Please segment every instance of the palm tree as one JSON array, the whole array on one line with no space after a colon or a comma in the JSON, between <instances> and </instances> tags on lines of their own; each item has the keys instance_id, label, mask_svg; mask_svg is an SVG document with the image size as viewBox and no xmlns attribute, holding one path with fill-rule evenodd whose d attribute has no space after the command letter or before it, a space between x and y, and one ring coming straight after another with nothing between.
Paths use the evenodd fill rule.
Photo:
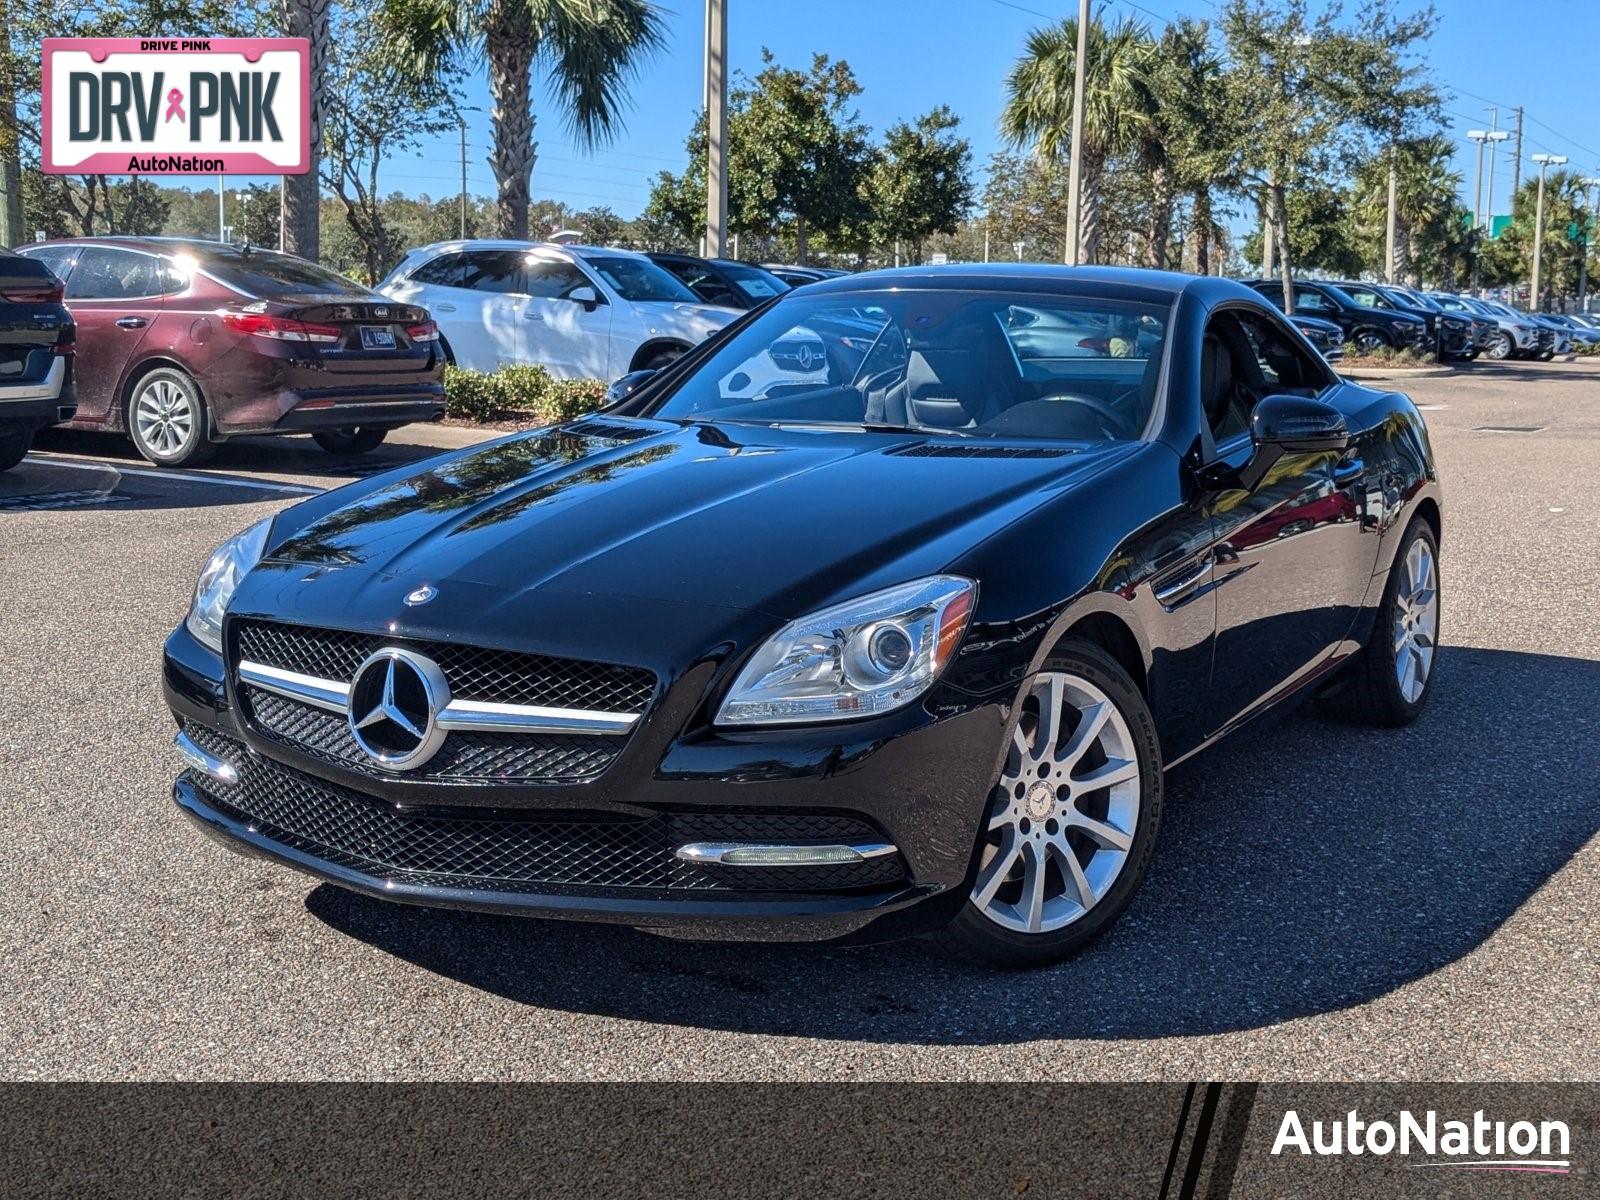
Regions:
<instances>
[{"instance_id":1,"label":"palm tree","mask_svg":"<svg viewBox=\"0 0 1600 1200\"><path fill-rule=\"evenodd\" d=\"M1196 273L1210 274L1210 251L1219 231L1212 207L1216 189L1233 190L1240 187L1237 132L1222 61L1212 43L1211 26L1186 16L1165 27L1157 48L1151 90L1157 106L1141 155L1150 166L1152 190L1157 201L1151 221L1151 266L1166 266L1166 245L1174 193L1183 193L1190 198L1189 235Z\"/></svg>"},{"instance_id":2,"label":"palm tree","mask_svg":"<svg viewBox=\"0 0 1600 1200\"><path fill-rule=\"evenodd\" d=\"M388 23L413 50L422 68L430 72L454 53L482 53L488 61L493 145L489 161L498 182L498 236L514 238L528 237L530 178L536 159L531 79L536 66L544 71L552 97L579 143L591 147L605 143L619 129L629 80L645 56L663 45L663 24L652 0L388 0Z\"/></svg>"},{"instance_id":3,"label":"palm tree","mask_svg":"<svg viewBox=\"0 0 1600 1200\"><path fill-rule=\"evenodd\" d=\"M1402 142L1393 149L1396 172L1396 226L1393 271L1395 277L1414 283L1416 278L1411 247L1413 235L1429 227L1454 210L1462 184L1462 174L1450 168L1454 149L1446 137L1435 135ZM1382 231L1386 221L1389 159L1387 155L1369 162L1360 173L1356 208L1364 226Z\"/></svg>"},{"instance_id":4,"label":"palm tree","mask_svg":"<svg viewBox=\"0 0 1600 1200\"><path fill-rule=\"evenodd\" d=\"M1101 184L1108 159L1134 148L1137 136L1149 119L1145 87L1154 46L1143 23L1125 18L1108 28L1098 15L1092 17L1088 34L1082 162L1082 196L1080 204L1079 245L1086 262L1096 262L1099 257ZM1076 61L1077 19L1069 18L1056 25L1031 31L1024 51L1006 80L1008 98L1000 120L1002 134L1017 147L1032 145L1038 154L1051 158L1062 155L1075 135L1071 120Z\"/></svg>"}]
</instances>

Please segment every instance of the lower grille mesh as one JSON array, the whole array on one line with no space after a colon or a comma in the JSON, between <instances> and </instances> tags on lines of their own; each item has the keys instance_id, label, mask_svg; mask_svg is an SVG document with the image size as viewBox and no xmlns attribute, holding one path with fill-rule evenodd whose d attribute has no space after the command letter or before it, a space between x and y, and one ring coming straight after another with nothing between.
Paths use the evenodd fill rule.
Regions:
<instances>
[{"instance_id":1,"label":"lower grille mesh","mask_svg":"<svg viewBox=\"0 0 1600 1200\"><path fill-rule=\"evenodd\" d=\"M209 752L236 765L239 782L229 786L191 772L186 777L229 817L249 823L270 839L339 866L395 883L487 891L815 892L882 888L904 880L898 855L842 865L786 868L707 868L679 861L674 848L692 841L808 842L851 843L883 841L882 834L866 820L846 815L769 812L664 813L642 818L571 812L514 814L461 811L451 815L405 813L381 800L331 785L254 754L241 744L206 727L186 723L184 732Z\"/></svg>"}]
</instances>

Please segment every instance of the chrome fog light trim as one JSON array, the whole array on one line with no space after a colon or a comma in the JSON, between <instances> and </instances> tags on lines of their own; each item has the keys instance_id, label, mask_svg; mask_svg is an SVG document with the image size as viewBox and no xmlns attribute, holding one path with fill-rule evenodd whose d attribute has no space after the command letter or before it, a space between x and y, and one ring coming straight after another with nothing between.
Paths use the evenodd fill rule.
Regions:
<instances>
[{"instance_id":1,"label":"chrome fog light trim","mask_svg":"<svg viewBox=\"0 0 1600 1200\"><path fill-rule=\"evenodd\" d=\"M778 844L701 842L683 845L676 850L676 858L689 863L766 867L835 865L861 862L897 853L895 845L880 843L817 845L784 845Z\"/></svg>"},{"instance_id":2,"label":"chrome fog light trim","mask_svg":"<svg viewBox=\"0 0 1600 1200\"><path fill-rule=\"evenodd\" d=\"M180 755L189 766L213 779L228 785L235 785L239 780L238 770L230 763L213 755L194 742L186 733L180 732L174 737L174 745Z\"/></svg>"}]
</instances>

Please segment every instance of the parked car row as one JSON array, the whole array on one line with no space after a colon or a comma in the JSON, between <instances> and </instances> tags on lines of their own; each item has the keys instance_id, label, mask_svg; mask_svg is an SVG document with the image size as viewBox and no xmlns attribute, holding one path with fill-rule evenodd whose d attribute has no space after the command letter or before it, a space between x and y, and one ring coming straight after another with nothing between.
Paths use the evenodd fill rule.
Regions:
<instances>
[{"instance_id":1,"label":"parked car row","mask_svg":"<svg viewBox=\"0 0 1600 1200\"><path fill-rule=\"evenodd\" d=\"M839 270L521 240L449 240L411 250L376 289L368 289L314 263L270 250L189 239L112 237L67 239L30 244L0 258L0 470L21 461L37 429L52 424L126 432L144 458L168 467L203 463L222 441L249 434L307 433L333 454L363 453L380 445L391 428L444 415L443 370L447 364L488 372L510 364L539 364L556 377L613 380L616 396L628 395L632 378L659 370L739 317L792 289L844 274ZM1600 323L1588 318L1522 313L1490 300L1347 280L1294 280L1291 321L1329 363L1341 360L1347 343L1366 354L1382 348L1420 350L1441 359L1551 357L1600 340ZM881 313L834 313L775 342L766 357L724 384L731 393L763 393L776 382L804 383L829 370L853 375L872 351ZM1149 332L1135 327L1055 328L1046 314L1017 307L1005 319L1023 354L1034 340L1079 357L1127 357ZM1247 285L1280 310L1285 308L1282 282L1260 278Z\"/></svg>"}]
</instances>

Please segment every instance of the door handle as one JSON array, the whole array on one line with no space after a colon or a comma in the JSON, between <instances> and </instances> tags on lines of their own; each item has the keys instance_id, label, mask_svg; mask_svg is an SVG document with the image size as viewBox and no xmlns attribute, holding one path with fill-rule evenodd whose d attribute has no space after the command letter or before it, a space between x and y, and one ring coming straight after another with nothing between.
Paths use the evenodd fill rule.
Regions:
<instances>
[{"instance_id":1,"label":"door handle","mask_svg":"<svg viewBox=\"0 0 1600 1200\"><path fill-rule=\"evenodd\" d=\"M133 316L118 319L115 323L118 327L124 329L136 329L145 327L149 322L144 318Z\"/></svg>"},{"instance_id":2,"label":"door handle","mask_svg":"<svg viewBox=\"0 0 1600 1200\"><path fill-rule=\"evenodd\" d=\"M543 321L544 319L542 314L530 312L524 312L524 319L531 321Z\"/></svg>"},{"instance_id":3,"label":"door handle","mask_svg":"<svg viewBox=\"0 0 1600 1200\"><path fill-rule=\"evenodd\" d=\"M1212 556L1208 553L1202 557L1189 569L1174 577L1169 578L1154 586L1153 593L1158 602L1167 606L1174 605L1197 587L1211 571L1214 563Z\"/></svg>"},{"instance_id":4,"label":"door handle","mask_svg":"<svg viewBox=\"0 0 1600 1200\"><path fill-rule=\"evenodd\" d=\"M444 312L452 312L456 311L456 305L447 303L439 303L432 305L433 310Z\"/></svg>"},{"instance_id":5,"label":"door handle","mask_svg":"<svg viewBox=\"0 0 1600 1200\"><path fill-rule=\"evenodd\" d=\"M1357 482L1364 476L1365 468L1363 460L1357 456L1336 464L1333 469L1333 480L1337 486L1346 486Z\"/></svg>"}]
</instances>

